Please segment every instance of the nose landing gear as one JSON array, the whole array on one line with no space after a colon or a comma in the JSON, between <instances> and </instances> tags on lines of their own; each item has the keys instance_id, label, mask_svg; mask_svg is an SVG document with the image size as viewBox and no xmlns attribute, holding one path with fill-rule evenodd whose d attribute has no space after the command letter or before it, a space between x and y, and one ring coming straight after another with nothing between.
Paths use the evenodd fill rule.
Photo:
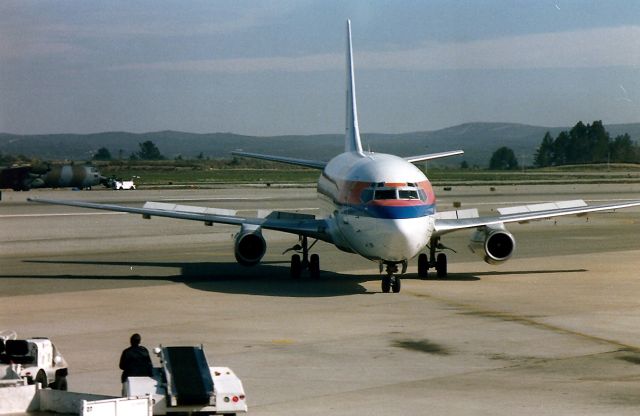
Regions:
<instances>
[{"instance_id":1,"label":"nose landing gear","mask_svg":"<svg viewBox=\"0 0 640 416\"><path fill-rule=\"evenodd\" d=\"M383 293L389 293L390 290L394 293L399 293L401 288L401 278L394 274L398 272L398 263L385 263L386 269L386 275L382 277L381 288ZM406 262L403 266L403 272L406 271ZM382 263L381 266L382 269Z\"/></svg>"}]
</instances>

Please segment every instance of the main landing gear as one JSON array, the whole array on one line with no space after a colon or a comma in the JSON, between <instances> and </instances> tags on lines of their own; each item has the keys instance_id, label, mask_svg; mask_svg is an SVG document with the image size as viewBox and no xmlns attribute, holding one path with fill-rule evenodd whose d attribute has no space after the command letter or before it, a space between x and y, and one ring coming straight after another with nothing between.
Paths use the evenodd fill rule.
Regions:
<instances>
[{"instance_id":1,"label":"main landing gear","mask_svg":"<svg viewBox=\"0 0 640 416\"><path fill-rule=\"evenodd\" d=\"M308 268L310 277L315 279L319 278L320 272L319 258L318 254L313 254L309 255L309 251L318 240L316 240L310 245L308 244L308 240L306 236L300 236L300 244L297 244L293 247L284 251L283 255L289 251L294 251L298 253L292 255L291 259L290 274L292 278L296 279L300 278L303 270Z\"/></svg>"},{"instance_id":2,"label":"main landing gear","mask_svg":"<svg viewBox=\"0 0 640 416\"><path fill-rule=\"evenodd\" d=\"M421 278L427 278L429 268L435 268L437 277L440 278L446 278L448 273L447 268L447 258L445 253L442 252L436 253L440 250L449 249L455 252L455 250L448 248L440 243L440 237L432 237L428 246L429 250L429 256L422 252L418 257L418 276Z\"/></svg>"}]
</instances>

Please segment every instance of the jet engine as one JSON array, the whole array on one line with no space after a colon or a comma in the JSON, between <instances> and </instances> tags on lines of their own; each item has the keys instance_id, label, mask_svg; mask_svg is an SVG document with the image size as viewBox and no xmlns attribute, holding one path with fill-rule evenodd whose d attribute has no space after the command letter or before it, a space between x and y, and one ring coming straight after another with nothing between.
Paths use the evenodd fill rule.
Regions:
<instances>
[{"instance_id":1,"label":"jet engine","mask_svg":"<svg viewBox=\"0 0 640 416\"><path fill-rule=\"evenodd\" d=\"M515 248L515 240L512 234L507 231L502 223L497 225L483 226L478 228L471 238L469 245L470 250L482 258L486 263L494 265L501 264L510 258Z\"/></svg>"},{"instance_id":2,"label":"jet engine","mask_svg":"<svg viewBox=\"0 0 640 416\"><path fill-rule=\"evenodd\" d=\"M237 261L239 263L246 266L253 266L260 262L266 251L266 242L262 235L261 228L258 226L243 225L240 232L236 235L235 240L234 254Z\"/></svg>"}]
</instances>

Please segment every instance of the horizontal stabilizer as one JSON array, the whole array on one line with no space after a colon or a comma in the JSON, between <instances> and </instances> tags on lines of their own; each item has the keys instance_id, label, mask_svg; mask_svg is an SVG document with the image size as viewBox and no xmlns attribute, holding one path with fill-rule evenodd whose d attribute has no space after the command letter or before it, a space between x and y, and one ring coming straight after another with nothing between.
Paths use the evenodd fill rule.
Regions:
<instances>
[{"instance_id":1,"label":"horizontal stabilizer","mask_svg":"<svg viewBox=\"0 0 640 416\"><path fill-rule=\"evenodd\" d=\"M458 155L464 154L464 150L453 150L455 151L450 151L421 155L405 157L403 158L408 162L413 163L430 160L448 157Z\"/></svg>"},{"instance_id":2,"label":"horizontal stabilizer","mask_svg":"<svg viewBox=\"0 0 640 416\"><path fill-rule=\"evenodd\" d=\"M254 153L247 152L233 151L232 154L238 156L271 161L295 165L321 170L324 169L328 162L310 160L293 158L281 156L269 155Z\"/></svg>"}]
</instances>

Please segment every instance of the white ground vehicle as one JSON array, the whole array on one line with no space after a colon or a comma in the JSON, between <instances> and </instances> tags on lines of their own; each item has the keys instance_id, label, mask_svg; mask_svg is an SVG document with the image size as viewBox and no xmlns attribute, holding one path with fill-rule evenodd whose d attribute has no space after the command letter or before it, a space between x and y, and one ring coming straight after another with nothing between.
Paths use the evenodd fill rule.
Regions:
<instances>
[{"instance_id":1,"label":"white ground vehicle","mask_svg":"<svg viewBox=\"0 0 640 416\"><path fill-rule=\"evenodd\" d=\"M136 189L135 184L133 180L114 180L112 183L112 189L117 190L134 190Z\"/></svg>"},{"instance_id":2,"label":"white ground vehicle","mask_svg":"<svg viewBox=\"0 0 640 416\"><path fill-rule=\"evenodd\" d=\"M153 398L153 414L158 416L176 412L192 414L200 412L210 414L234 414L247 412L247 403L242 383L232 370L226 367L209 367L202 347L188 347L161 347L155 349L156 354L160 357L161 367L154 369L153 377L129 377L125 383L124 390L127 397L140 397L149 396Z\"/></svg>"},{"instance_id":3,"label":"white ground vehicle","mask_svg":"<svg viewBox=\"0 0 640 416\"><path fill-rule=\"evenodd\" d=\"M0 335L0 379L14 379L16 374L29 384L40 383L44 389L48 387L60 390L67 390L67 379L68 371L67 364L60 352L48 338L35 337L28 339L16 339L15 333Z\"/></svg>"}]
</instances>

